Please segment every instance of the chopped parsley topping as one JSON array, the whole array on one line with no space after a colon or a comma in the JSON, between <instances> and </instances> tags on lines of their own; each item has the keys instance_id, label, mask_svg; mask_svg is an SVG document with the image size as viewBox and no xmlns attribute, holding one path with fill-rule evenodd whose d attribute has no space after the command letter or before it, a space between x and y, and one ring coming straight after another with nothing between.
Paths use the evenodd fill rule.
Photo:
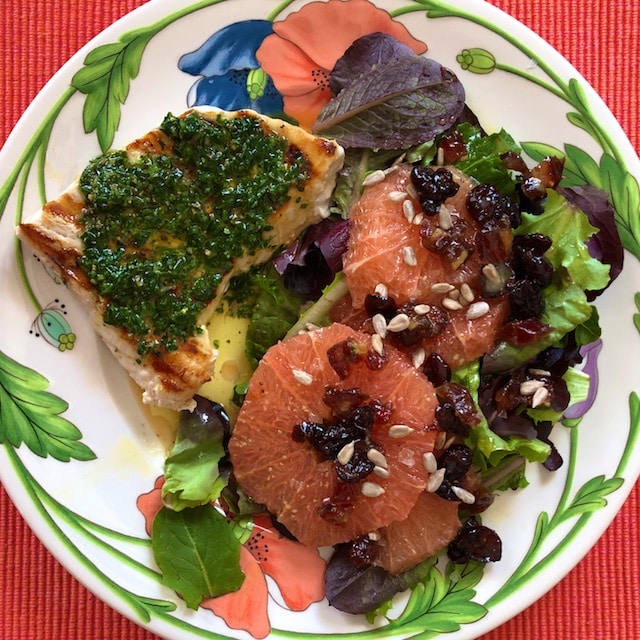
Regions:
<instances>
[{"instance_id":1,"label":"chopped parsley topping","mask_svg":"<svg viewBox=\"0 0 640 640\"><path fill-rule=\"evenodd\" d=\"M138 339L138 354L176 349L180 342L198 331L198 316L214 297L224 273L228 272L234 259L270 245L264 233L270 229L268 218L279 207L289 200L292 187L302 191L309 174L308 163L298 148L279 135L264 130L258 120L250 116L227 119L220 117L212 123L193 113L183 118L167 115L160 128L167 137L165 153L146 153L132 160L125 151L111 151L93 160L82 173L79 183L87 203L82 219L85 249L81 264L98 293L106 300L104 322L127 330Z\"/></svg>"}]
</instances>

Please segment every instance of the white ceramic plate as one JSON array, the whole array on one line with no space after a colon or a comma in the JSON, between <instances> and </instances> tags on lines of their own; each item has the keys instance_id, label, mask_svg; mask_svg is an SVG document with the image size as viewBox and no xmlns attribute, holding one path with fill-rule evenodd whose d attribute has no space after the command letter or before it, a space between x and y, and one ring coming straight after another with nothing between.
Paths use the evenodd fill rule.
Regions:
<instances>
[{"instance_id":1,"label":"white ceramic plate","mask_svg":"<svg viewBox=\"0 0 640 640\"><path fill-rule=\"evenodd\" d=\"M148 491L162 471L163 448L126 377L91 330L81 309L61 284L57 284L30 254L23 255L13 233L17 222L67 186L91 157L110 146L117 146L157 125L168 111L181 112L205 88L219 93L222 107L249 106L244 83L254 62L253 54L272 25L308 4L301 1L202 0L190 3L154 0L116 23L84 48L55 76L30 107L7 142L0 161L0 265L3 329L0 340L0 479L36 534L77 578L124 615L167 638L248 637L244 631L231 629L209 610L190 611L160 582L135 498ZM388 13L385 24L403 23L414 38L429 44L429 54L458 73L466 88L469 103L489 131L504 127L534 155L550 146L566 152L574 180L590 182L609 191L627 251L624 273L598 301L603 333L598 363L599 387L596 401L577 428L556 427L554 437L566 464L553 475L534 467L528 472L532 485L523 492L501 496L484 518L504 540L503 561L462 579L432 575L423 590L416 591L411 609L401 597L394 613L398 619L382 630L317 602L301 613L288 610L270 579L269 614L272 637L427 637L473 638L492 629L525 608L555 584L584 556L616 514L640 472L638 369L640 358L640 231L639 160L609 111L576 71L543 41L511 18L479 0L389 0L376 3ZM364 0L333 1L312 6L306 50L311 56L337 36L350 34L354 24L369 30L372 6ZM197 49L216 32L203 78L182 71L181 56ZM266 109L274 105L257 96L255 107ZM337 11L326 32L328 10ZM230 72L234 59L241 68Z\"/></svg>"}]
</instances>

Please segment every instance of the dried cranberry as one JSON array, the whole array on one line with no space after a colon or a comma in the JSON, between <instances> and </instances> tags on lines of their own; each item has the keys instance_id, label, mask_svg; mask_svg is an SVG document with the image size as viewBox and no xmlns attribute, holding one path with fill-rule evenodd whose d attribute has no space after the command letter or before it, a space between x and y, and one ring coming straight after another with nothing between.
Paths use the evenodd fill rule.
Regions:
<instances>
[{"instance_id":1,"label":"dried cranberry","mask_svg":"<svg viewBox=\"0 0 640 640\"><path fill-rule=\"evenodd\" d=\"M430 216L437 214L441 205L446 199L455 195L459 189L459 184L454 181L452 173L448 169L441 167L434 170L432 167L424 166L415 166L412 170L410 177L412 183L418 194L418 198L424 212Z\"/></svg>"},{"instance_id":2,"label":"dried cranberry","mask_svg":"<svg viewBox=\"0 0 640 640\"><path fill-rule=\"evenodd\" d=\"M460 159L464 157L468 154L468 150L466 142L463 136L458 129L453 129L453 130L444 134L440 139L437 147L442 150L444 154L444 164L453 164Z\"/></svg>"},{"instance_id":3,"label":"dried cranberry","mask_svg":"<svg viewBox=\"0 0 640 640\"><path fill-rule=\"evenodd\" d=\"M370 317L372 317L377 314L381 314L388 320L395 316L397 313L397 307L395 301L390 296L383 296L375 293L373 294L368 294L365 298L365 308Z\"/></svg>"},{"instance_id":4,"label":"dried cranberry","mask_svg":"<svg viewBox=\"0 0 640 640\"><path fill-rule=\"evenodd\" d=\"M530 233L526 234L514 236L513 243L514 247L520 247L532 249L537 255L542 255L551 248L552 244L551 238L542 233Z\"/></svg>"},{"instance_id":5,"label":"dried cranberry","mask_svg":"<svg viewBox=\"0 0 640 640\"><path fill-rule=\"evenodd\" d=\"M451 370L449 366L443 358L437 353L433 352L427 356L421 370L436 388L451 380Z\"/></svg>"},{"instance_id":6,"label":"dried cranberry","mask_svg":"<svg viewBox=\"0 0 640 640\"><path fill-rule=\"evenodd\" d=\"M510 319L515 320L524 320L530 318L539 318L545 310L545 303L539 286L527 279L517 281L510 286L508 295L510 306Z\"/></svg>"},{"instance_id":7,"label":"dried cranberry","mask_svg":"<svg viewBox=\"0 0 640 640\"><path fill-rule=\"evenodd\" d=\"M328 360L332 367L341 379L345 379L348 375L351 368L357 362L362 361L366 354L367 348L365 344L359 344L352 338L349 338L334 345L327 350L327 354Z\"/></svg>"},{"instance_id":8,"label":"dried cranberry","mask_svg":"<svg viewBox=\"0 0 640 640\"><path fill-rule=\"evenodd\" d=\"M468 472L472 465L473 453L469 447L463 444L453 444L440 455L438 462L438 468L445 468L445 480L452 482L460 479Z\"/></svg>"},{"instance_id":9,"label":"dried cranberry","mask_svg":"<svg viewBox=\"0 0 640 640\"><path fill-rule=\"evenodd\" d=\"M357 439L352 441L354 445L353 455L345 464L341 464L338 460L334 460L334 464L339 481L347 483L353 483L363 479L369 475L373 470L375 465L367 458L367 453L371 446L365 439Z\"/></svg>"},{"instance_id":10,"label":"dried cranberry","mask_svg":"<svg viewBox=\"0 0 640 640\"><path fill-rule=\"evenodd\" d=\"M478 425L482 419L477 409L474 401L468 389L460 384L448 382L438 387L436 391L438 399L441 404L448 403L452 405L456 414L462 423L470 427L474 427Z\"/></svg>"},{"instance_id":11,"label":"dried cranberry","mask_svg":"<svg viewBox=\"0 0 640 640\"><path fill-rule=\"evenodd\" d=\"M375 544L367 534L350 541L349 545L348 554L350 559L354 565L359 568L371 564L375 557L376 553L376 548Z\"/></svg>"},{"instance_id":12,"label":"dried cranberry","mask_svg":"<svg viewBox=\"0 0 640 640\"><path fill-rule=\"evenodd\" d=\"M502 556L502 541L495 531L483 525L479 524L475 518L470 518L463 526L454 539L448 546L448 556L454 563L465 563L471 560L482 562L494 562L500 560Z\"/></svg>"},{"instance_id":13,"label":"dried cranberry","mask_svg":"<svg viewBox=\"0 0 640 640\"><path fill-rule=\"evenodd\" d=\"M424 247L441 255L448 261L453 269L459 268L476 248L476 234L469 224L461 218L456 218L452 228L445 230L438 226L430 225L428 219L420 229L421 242Z\"/></svg>"},{"instance_id":14,"label":"dried cranberry","mask_svg":"<svg viewBox=\"0 0 640 640\"><path fill-rule=\"evenodd\" d=\"M353 485L339 482L333 495L323 499L318 509L319 515L324 519L333 524L340 525L345 524L350 514L355 509L354 498L354 490Z\"/></svg>"},{"instance_id":15,"label":"dried cranberry","mask_svg":"<svg viewBox=\"0 0 640 640\"><path fill-rule=\"evenodd\" d=\"M477 221L481 228L493 228L496 226L504 226L509 225L512 227L518 226L520 222L520 213L516 204L507 197L500 193L498 189L493 185L489 184L480 184L471 189L467 196L467 207L472 217Z\"/></svg>"},{"instance_id":16,"label":"dried cranberry","mask_svg":"<svg viewBox=\"0 0 640 640\"><path fill-rule=\"evenodd\" d=\"M364 404L369 400L369 396L358 388L350 388L344 389L331 386L326 386L323 396L323 402L331 409L333 414L338 417L347 417L354 410L358 407Z\"/></svg>"},{"instance_id":17,"label":"dried cranberry","mask_svg":"<svg viewBox=\"0 0 640 640\"><path fill-rule=\"evenodd\" d=\"M501 339L510 344L517 347L525 346L535 342L547 335L552 331L552 327L542 322L536 318L529 318L522 320L515 320L504 325L500 333Z\"/></svg>"},{"instance_id":18,"label":"dried cranberry","mask_svg":"<svg viewBox=\"0 0 640 640\"><path fill-rule=\"evenodd\" d=\"M540 254L534 249L520 245L514 245L512 253L512 262L516 278L521 279L528 279L536 283L539 287L544 288L551 283L553 276L553 267L547 258Z\"/></svg>"},{"instance_id":19,"label":"dried cranberry","mask_svg":"<svg viewBox=\"0 0 640 640\"><path fill-rule=\"evenodd\" d=\"M443 332L449 323L449 316L445 309L435 305L429 307L428 312L419 314L415 312L415 306L411 304L401 306L398 312L406 314L409 319L409 324L408 328L395 334L395 339L401 344L405 346L412 346L417 344L428 338L432 338Z\"/></svg>"}]
</instances>

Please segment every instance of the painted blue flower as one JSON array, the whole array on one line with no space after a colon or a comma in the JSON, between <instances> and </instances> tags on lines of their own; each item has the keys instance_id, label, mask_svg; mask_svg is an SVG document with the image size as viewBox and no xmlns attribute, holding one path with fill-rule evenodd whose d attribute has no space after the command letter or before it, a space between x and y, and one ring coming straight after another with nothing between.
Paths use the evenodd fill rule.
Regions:
<instances>
[{"instance_id":1,"label":"painted blue flower","mask_svg":"<svg viewBox=\"0 0 640 640\"><path fill-rule=\"evenodd\" d=\"M251 108L266 114L277 114L283 111L283 100L270 78L262 69L255 55L265 37L273 33L272 22L264 20L248 20L231 24L214 33L198 49L182 56L178 63L179 69L192 75L201 77L190 89L187 100L189 106L214 106L228 110Z\"/></svg>"}]
</instances>

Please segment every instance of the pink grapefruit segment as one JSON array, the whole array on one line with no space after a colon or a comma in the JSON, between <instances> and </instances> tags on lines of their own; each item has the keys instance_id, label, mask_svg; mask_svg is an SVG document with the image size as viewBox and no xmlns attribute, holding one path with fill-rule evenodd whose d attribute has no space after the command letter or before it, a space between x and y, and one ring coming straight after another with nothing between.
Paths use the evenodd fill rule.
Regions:
<instances>
[{"instance_id":1,"label":"pink grapefruit segment","mask_svg":"<svg viewBox=\"0 0 640 640\"><path fill-rule=\"evenodd\" d=\"M328 327L296 336L271 348L261 361L253 376L231 438L229 448L235 474L242 488L256 501L263 504L303 543L312 546L325 546L347 541L405 518L425 488L428 476L423 464L423 454L433 450L437 431L432 427L437 401L432 384L397 350L387 346L388 361L381 369L371 370L363 361L353 365L346 379L340 380L328 359L327 352L331 347L349 338L370 346L371 335L357 332L344 325L334 323ZM321 422L332 419L331 410L322 400L327 385L345 389L359 388L373 399L392 404L389 423L376 422L370 437L385 454L390 477L383 478L370 473L363 481L375 482L385 492L375 498L362 493L363 480L348 484L338 480L333 460L326 460L308 441L298 442L292 436L295 425L305 421ZM388 428L393 425L406 425L412 429L405 437L390 437Z\"/></svg>"},{"instance_id":2,"label":"pink grapefruit segment","mask_svg":"<svg viewBox=\"0 0 640 640\"><path fill-rule=\"evenodd\" d=\"M477 252L472 251L460 265L454 265L444 255L423 246L420 228L432 230L440 224L438 216L423 216L421 224L416 224L411 212L422 216L419 202L409 195L411 165L401 165L381 182L366 188L350 215L350 240L343 260L345 277L352 305L343 304L332 316L353 326L361 326L366 295L373 293L377 285L383 284L399 307L407 303L437 305L442 306L445 296L435 285L446 283L459 290L465 284L475 296L474 302L480 300L482 260ZM487 314L472 321L467 320L468 301L459 309L447 309L451 322L447 330L435 338L428 339L421 345L428 353L436 350L454 369L481 356L493 347L499 329L508 315L508 303L502 298L485 300L490 310ZM461 219L472 229L477 229L477 224L470 215L466 203L468 194L475 182L452 168L453 177L459 185L459 191L444 204L454 219ZM398 194L407 194L402 200Z\"/></svg>"}]
</instances>

